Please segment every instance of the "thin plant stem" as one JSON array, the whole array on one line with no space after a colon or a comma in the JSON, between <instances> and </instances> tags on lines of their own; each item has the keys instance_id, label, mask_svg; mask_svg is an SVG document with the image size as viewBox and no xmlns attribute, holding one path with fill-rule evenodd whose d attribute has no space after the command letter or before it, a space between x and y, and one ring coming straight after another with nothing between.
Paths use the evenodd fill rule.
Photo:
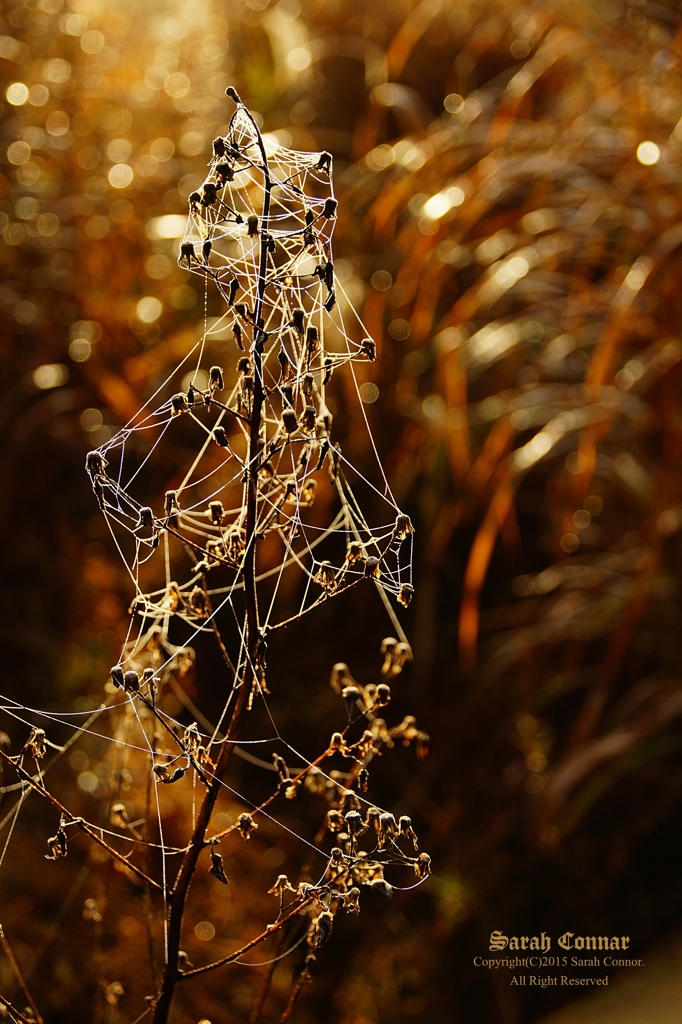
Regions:
<instances>
[{"instance_id":1,"label":"thin plant stem","mask_svg":"<svg viewBox=\"0 0 682 1024\"><path fill-rule=\"evenodd\" d=\"M5 997L0 994L0 1005L6 1008L15 1018L15 1019L18 1024L31 1024L31 1022Z\"/></svg>"},{"instance_id":2,"label":"thin plant stem","mask_svg":"<svg viewBox=\"0 0 682 1024\"><path fill-rule=\"evenodd\" d=\"M81 818L74 815L55 797L39 783L14 759L0 749L0 758L16 770L20 778L46 799L61 812L65 820L65 824L72 824L76 826L90 838L144 882L158 891L163 891L163 887L112 847L104 840Z\"/></svg>"},{"instance_id":3,"label":"thin plant stem","mask_svg":"<svg viewBox=\"0 0 682 1024\"><path fill-rule=\"evenodd\" d=\"M257 296L254 311L254 342L252 348L254 388L249 424L249 451L246 487L245 533L246 545L242 570L244 583L245 609L245 655L240 679L236 683L238 696L213 776L201 805L192 837L169 897L168 954L160 992L156 1001L154 1024L167 1024L177 982L183 976L178 969L184 911L189 890L205 840L212 813L219 794L222 777L229 764L243 716L248 706L250 693L255 682L254 667L257 663L260 638L256 589L256 535L258 504L258 470L260 431L264 394L262 374L262 347L261 312L266 280L267 254L271 183L266 152L259 130L253 122L261 153L264 179L264 198L261 222L261 241Z\"/></svg>"},{"instance_id":4,"label":"thin plant stem","mask_svg":"<svg viewBox=\"0 0 682 1024\"><path fill-rule=\"evenodd\" d=\"M223 958L210 964L184 972L181 976L183 980L207 973L220 967L233 962L250 950L254 948L280 929L302 910L313 902L314 897L308 897L304 899L294 899L288 908L284 916L265 929L256 937L236 951Z\"/></svg>"},{"instance_id":5,"label":"thin plant stem","mask_svg":"<svg viewBox=\"0 0 682 1024\"><path fill-rule=\"evenodd\" d=\"M2 926L0 926L0 944L9 962L15 977L35 1017L38 1024L43 1024L43 1019L29 990L17 961L6 937Z\"/></svg>"}]
</instances>

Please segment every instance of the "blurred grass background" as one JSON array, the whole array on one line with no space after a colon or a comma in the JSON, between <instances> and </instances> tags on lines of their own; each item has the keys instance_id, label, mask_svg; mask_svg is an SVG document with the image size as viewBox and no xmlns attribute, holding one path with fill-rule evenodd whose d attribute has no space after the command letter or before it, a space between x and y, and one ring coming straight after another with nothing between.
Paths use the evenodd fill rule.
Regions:
<instances>
[{"instance_id":1,"label":"blurred grass background","mask_svg":"<svg viewBox=\"0 0 682 1024\"><path fill-rule=\"evenodd\" d=\"M437 872L425 888L384 905L363 896L364 913L338 928L295 1020L347 1024L420 1021L530 1024L561 1005L565 990L509 990L508 979L470 966L496 927L508 934L629 934L636 956L681 920L682 769L680 588L682 509L680 377L682 117L682 31L676 2L445 0L230 0L226 2L6 0L0 25L2 120L0 203L3 386L1 468L3 691L34 707L97 708L111 658L125 632L130 590L82 472L84 454L126 421L197 337L214 309L174 262L188 195L203 177L212 138L226 127L231 82L281 144L333 152L340 213L335 242L337 273L378 344L378 362L363 368L379 394L367 409L396 497L418 526L416 596L406 622L416 659L394 694L398 713L412 713L432 737L430 758L418 766L410 749L386 758L371 780L376 801L413 817ZM49 1020L130 1021L126 1003L153 990L134 965L145 953L138 895L114 896L124 881L82 848L61 865L43 862L44 809L29 801L19 818L4 866L0 918ZM314 630L299 626L278 644L272 699L283 732L321 750L339 714L326 680L330 664L343 659L360 678L386 629L369 597L321 610ZM263 892L296 847L273 832L233 855L242 886L228 904L202 888L205 911L223 937L239 936L251 916L271 913ZM244 969L228 978L209 977L178 1010L178 1020L247 1020L260 972ZM95 749L78 749L63 774L74 807L107 790L107 764ZM361 465L370 456L337 381L338 424L344 452ZM160 452L148 485L157 496L186 452ZM281 963L265 1019L275 1019L292 967ZM211 707L210 681L199 673L186 684ZM95 781L90 790L69 780L87 770ZM301 802L297 829L313 827ZM0 989L12 988L3 962Z\"/></svg>"}]
</instances>

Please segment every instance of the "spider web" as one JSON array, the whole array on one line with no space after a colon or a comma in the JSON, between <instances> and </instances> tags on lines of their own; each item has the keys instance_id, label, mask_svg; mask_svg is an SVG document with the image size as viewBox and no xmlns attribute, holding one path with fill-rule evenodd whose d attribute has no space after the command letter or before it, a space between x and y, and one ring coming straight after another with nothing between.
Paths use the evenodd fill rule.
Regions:
<instances>
[{"instance_id":1,"label":"spider web","mask_svg":"<svg viewBox=\"0 0 682 1024\"><path fill-rule=\"evenodd\" d=\"M374 358L374 345L353 310L356 339L346 326L336 295L331 243L336 208L329 155L266 147L247 110L239 105L226 138L216 140L214 157L202 189L191 195L188 226L178 262L217 287L227 308L160 391L161 395L194 364L187 392L176 391L154 408L148 403L133 421L89 457L89 469L100 505L125 557L136 592L136 615L166 636L170 616L204 631L208 598L233 605L242 585L247 475L258 472L257 536L260 541L275 535L282 555L258 579L277 579L260 623L265 632L280 627L275 608L278 585L288 569L302 572L307 581L297 618L370 573L382 589L408 603L411 592L411 551L405 559L403 542L412 530L395 503L378 458L380 490L387 520L369 527L348 477L360 478L332 440L327 391L332 374L343 365ZM126 455L132 438L143 434L151 455L162 440L173 444L175 428L185 427L181 435L197 452L159 508L147 507L134 491L143 481L144 462L131 471ZM256 345L262 350L262 385L265 392L258 467L250 465L248 420L254 392L252 352ZM230 326L239 358L231 386L224 368L207 366L206 351L212 337ZM306 519L317 497L332 488L339 510L327 526ZM144 580L159 578L147 564L161 558L166 568L164 585L148 588ZM333 536L344 541L341 557L321 558ZM262 225L266 181L271 185L267 232ZM261 248L266 252L262 301L258 300ZM197 588L207 573L211 584L202 592ZM119 533L133 543L125 551Z\"/></svg>"},{"instance_id":2,"label":"spider web","mask_svg":"<svg viewBox=\"0 0 682 1024\"><path fill-rule=\"evenodd\" d=\"M352 787L382 744L425 738L408 719L392 731L376 715L376 687L348 698L348 724L335 749L352 760L351 772L328 774L315 764L282 737L268 707L264 657L268 636L368 578L379 592L400 640L387 652L388 679L399 670L410 648L389 599L408 605L412 594L412 526L395 503L371 437L353 364L375 359L375 346L335 277L331 242L336 216L330 154L296 152L263 138L249 111L239 102L226 136L215 140L207 178L190 198L188 223L178 263L217 289L225 308L135 417L106 443L88 455L86 466L99 504L135 589L129 628L102 707L92 714L49 712L3 698L3 711L32 729L16 763L25 774L2 790L20 795L0 825L9 831L0 852L3 861L20 811L32 789L25 775L44 786L46 772L82 737L104 744L110 773L108 823L86 823L115 848L159 850L165 904L169 865L188 848L165 838L164 789L190 772L194 802L197 780L211 780L211 753L224 741L226 721L250 660L244 594L249 543L256 543L256 596L261 652L251 666L251 701L262 700L273 732L267 737L235 744L238 755L280 777L276 795L289 784L324 793L346 813L373 806ZM333 439L328 387L333 374L344 367L350 374L376 468L376 484L354 469ZM203 634L215 634L232 680L219 720L210 722L183 691L182 678L194 662L193 643ZM382 864L418 865L400 847L389 829L359 869L355 836L345 836L356 864L340 881L337 850L335 885L347 891L353 883L383 883ZM152 766L151 805L156 821L156 836L128 821L119 801L127 786L145 785L134 764ZM157 503L146 504L153 454L162 443L192 453ZM293 835L325 860L318 884L330 877L331 857L267 810L274 797L257 806L221 778L220 785L229 797ZM162 695L169 688L196 720L187 727L163 709ZM235 366L214 366L208 355L227 328ZM55 860L77 821L62 814L58 834L48 841ZM255 538L246 537L247 490L256 481ZM380 522L367 523L357 491L373 495L372 505L384 511ZM360 720L374 737L347 747L345 731ZM263 397L257 446L249 442L255 393ZM43 727L71 728L72 735L62 747L46 738ZM263 745L282 751L274 765L258 756ZM222 640L226 622L233 650ZM292 615L291 593L299 595ZM37 965L44 943L29 966Z\"/></svg>"}]
</instances>

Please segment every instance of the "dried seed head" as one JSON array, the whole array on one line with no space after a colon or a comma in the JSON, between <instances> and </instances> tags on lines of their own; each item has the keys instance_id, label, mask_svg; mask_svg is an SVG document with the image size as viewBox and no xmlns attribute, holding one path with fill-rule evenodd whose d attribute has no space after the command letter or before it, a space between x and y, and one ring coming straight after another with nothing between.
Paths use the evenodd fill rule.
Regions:
<instances>
[{"instance_id":1,"label":"dried seed head","mask_svg":"<svg viewBox=\"0 0 682 1024\"><path fill-rule=\"evenodd\" d=\"M165 492L164 501L164 510L166 515L170 515L174 512L180 510L177 492L177 490L169 490Z\"/></svg>"},{"instance_id":2,"label":"dried seed head","mask_svg":"<svg viewBox=\"0 0 682 1024\"><path fill-rule=\"evenodd\" d=\"M106 463L101 454L97 451L92 451L87 453L86 460L86 471L94 476L102 473Z\"/></svg>"},{"instance_id":3,"label":"dried seed head","mask_svg":"<svg viewBox=\"0 0 682 1024\"><path fill-rule=\"evenodd\" d=\"M311 478L304 486L301 491L298 504L302 507L309 507L313 505L315 498L317 485L317 481Z\"/></svg>"},{"instance_id":4,"label":"dried seed head","mask_svg":"<svg viewBox=\"0 0 682 1024\"><path fill-rule=\"evenodd\" d=\"M394 815L390 812L382 812L379 817L379 823L382 830L388 835L395 835L397 827Z\"/></svg>"},{"instance_id":5,"label":"dried seed head","mask_svg":"<svg viewBox=\"0 0 682 1024\"><path fill-rule=\"evenodd\" d=\"M414 594L414 588L411 584L403 583L400 587L398 595L398 602L405 608L409 607Z\"/></svg>"},{"instance_id":6,"label":"dried seed head","mask_svg":"<svg viewBox=\"0 0 682 1024\"><path fill-rule=\"evenodd\" d=\"M372 806L367 809L366 816L366 823L368 827L373 824L376 830L378 831L380 826L379 823L381 812L380 807Z\"/></svg>"},{"instance_id":7,"label":"dried seed head","mask_svg":"<svg viewBox=\"0 0 682 1024\"><path fill-rule=\"evenodd\" d=\"M302 391L304 395L308 396L312 395L313 391L314 379L312 374L308 373L304 375L302 382Z\"/></svg>"},{"instance_id":8,"label":"dried seed head","mask_svg":"<svg viewBox=\"0 0 682 1024\"><path fill-rule=\"evenodd\" d=\"M349 714L351 712L354 706L361 696L360 690L356 686L352 685L343 688L341 695L343 699L348 705Z\"/></svg>"},{"instance_id":9,"label":"dried seed head","mask_svg":"<svg viewBox=\"0 0 682 1024\"><path fill-rule=\"evenodd\" d=\"M328 219L335 218L336 214L337 204L338 206L337 200L332 198L327 198L325 205L323 209L323 216Z\"/></svg>"},{"instance_id":10,"label":"dried seed head","mask_svg":"<svg viewBox=\"0 0 682 1024\"><path fill-rule=\"evenodd\" d=\"M384 662L381 669L381 675L390 675L391 669L394 663L394 653L399 642L394 637L388 637L383 640L381 646L381 652L384 656Z\"/></svg>"},{"instance_id":11,"label":"dried seed head","mask_svg":"<svg viewBox=\"0 0 682 1024\"><path fill-rule=\"evenodd\" d=\"M187 768L177 767L171 771L171 765L158 764L154 766L153 771L161 783L166 784L171 784L176 782L182 778L187 770Z\"/></svg>"},{"instance_id":12,"label":"dried seed head","mask_svg":"<svg viewBox=\"0 0 682 1024\"><path fill-rule=\"evenodd\" d=\"M191 266L192 259L196 258L194 246L191 242L183 242L180 247L178 262L181 263L184 259L186 262L188 267ZM200 202L200 197L197 192L192 195L196 196L195 202ZM193 197L190 195L190 203Z\"/></svg>"},{"instance_id":13,"label":"dried seed head","mask_svg":"<svg viewBox=\"0 0 682 1024\"><path fill-rule=\"evenodd\" d=\"M222 390L224 386L223 369L217 366L211 366L209 373L209 385L211 389L218 390Z\"/></svg>"},{"instance_id":14,"label":"dried seed head","mask_svg":"<svg viewBox=\"0 0 682 1024\"><path fill-rule=\"evenodd\" d=\"M213 523L219 526L222 521L224 514L224 507L221 501L213 501L209 503L208 509Z\"/></svg>"},{"instance_id":15,"label":"dried seed head","mask_svg":"<svg viewBox=\"0 0 682 1024\"><path fill-rule=\"evenodd\" d=\"M117 1007L120 998L125 995L125 990L120 981L112 981L111 984L104 986L104 1002L109 1006Z\"/></svg>"},{"instance_id":16,"label":"dried seed head","mask_svg":"<svg viewBox=\"0 0 682 1024\"><path fill-rule=\"evenodd\" d=\"M139 525L150 528L154 526L153 510L149 507L140 507L138 514L138 521Z\"/></svg>"},{"instance_id":17,"label":"dried seed head","mask_svg":"<svg viewBox=\"0 0 682 1024\"><path fill-rule=\"evenodd\" d=\"M338 847L333 847L330 853L330 864L335 867L339 866L343 863L344 859L344 854L342 850Z\"/></svg>"},{"instance_id":18,"label":"dried seed head","mask_svg":"<svg viewBox=\"0 0 682 1024\"><path fill-rule=\"evenodd\" d=\"M308 432L312 432L315 428L316 424L316 411L314 406L309 405L304 408L300 421L302 428Z\"/></svg>"},{"instance_id":19,"label":"dried seed head","mask_svg":"<svg viewBox=\"0 0 682 1024\"><path fill-rule=\"evenodd\" d=\"M356 914L360 912L359 900L360 894L359 888L353 887L343 895L342 900L343 906L346 911L350 913Z\"/></svg>"},{"instance_id":20,"label":"dried seed head","mask_svg":"<svg viewBox=\"0 0 682 1024\"><path fill-rule=\"evenodd\" d=\"M376 687L375 696L375 706L385 706L391 701L391 691L389 686L385 683L381 683Z\"/></svg>"},{"instance_id":21,"label":"dried seed head","mask_svg":"<svg viewBox=\"0 0 682 1024\"><path fill-rule=\"evenodd\" d=\"M245 812L240 814L237 823L237 828L244 840L247 841L251 838L251 833L256 830L257 830L258 826L254 821L251 814Z\"/></svg>"},{"instance_id":22,"label":"dried seed head","mask_svg":"<svg viewBox=\"0 0 682 1024\"><path fill-rule=\"evenodd\" d=\"M401 541L415 532L409 516L405 514L401 513L397 515L393 532L395 538Z\"/></svg>"},{"instance_id":23,"label":"dried seed head","mask_svg":"<svg viewBox=\"0 0 682 1024\"><path fill-rule=\"evenodd\" d=\"M377 558L372 556L366 558L364 572L365 576L378 579L381 575L380 564L380 560Z\"/></svg>"},{"instance_id":24,"label":"dried seed head","mask_svg":"<svg viewBox=\"0 0 682 1024\"><path fill-rule=\"evenodd\" d=\"M317 948L323 945L330 938L333 928L333 914L329 911L324 910L317 917L310 927L307 940L308 944L311 948Z\"/></svg>"},{"instance_id":25,"label":"dried seed head","mask_svg":"<svg viewBox=\"0 0 682 1024\"><path fill-rule=\"evenodd\" d=\"M385 656L384 663L381 670L382 674L390 679L400 674L406 662L414 660L411 648L409 644L405 642L398 643L391 638L387 639L393 642L384 648L385 640L382 646L382 652Z\"/></svg>"},{"instance_id":26,"label":"dried seed head","mask_svg":"<svg viewBox=\"0 0 682 1024\"><path fill-rule=\"evenodd\" d=\"M272 757L275 768L279 774L280 780L284 781L290 778L289 770L283 757L274 751Z\"/></svg>"},{"instance_id":27,"label":"dried seed head","mask_svg":"<svg viewBox=\"0 0 682 1024\"><path fill-rule=\"evenodd\" d=\"M305 314L303 309L295 309L292 314L292 318L291 325L297 332L301 336L304 332Z\"/></svg>"},{"instance_id":28,"label":"dried seed head","mask_svg":"<svg viewBox=\"0 0 682 1024\"><path fill-rule=\"evenodd\" d=\"M329 174L331 166L332 158L331 154L327 151L323 151L320 155L316 167L317 169L322 170Z\"/></svg>"},{"instance_id":29,"label":"dried seed head","mask_svg":"<svg viewBox=\"0 0 682 1024\"><path fill-rule=\"evenodd\" d=\"M212 182L205 182L203 186L203 192L201 198L201 205L205 207L212 206L216 204L218 198L217 195L217 184Z\"/></svg>"},{"instance_id":30,"label":"dried seed head","mask_svg":"<svg viewBox=\"0 0 682 1024\"><path fill-rule=\"evenodd\" d=\"M213 875L218 881L224 884L229 884L229 880L226 875L224 869L222 855L213 849L211 849L211 865L208 872Z\"/></svg>"},{"instance_id":31,"label":"dried seed head","mask_svg":"<svg viewBox=\"0 0 682 1024\"><path fill-rule=\"evenodd\" d=\"M390 730L390 737L400 738L404 746L409 746L412 740L416 740L417 754L420 758L426 757L428 753L429 735L416 728L416 719L412 716L405 716L400 725Z\"/></svg>"},{"instance_id":32,"label":"dried seed head","mask_svg":"<svg viewBox=\"0 0 682 1024\"><path fill-rule=\"evenodd\" d=\"M393 889L391 885L383 878L374 878L370 883L371 889L389 900L392 897Z\"/></svg>"},{"instance_id":33,"label":"dried seed head","mask_svg":"<svg viewBox=\"0 0 682 1024\"><path fill-rule=\"evenodd\" d=\"M375 741L379 741L386 744L389 749L394 746L393 740L391 734L388 729L384 719L377 717L371 722L371 730Z\"/></svg>"},{"instance_id":34,"label":"dried seed head","mask_svg":"<svg viewBox=\"0 0 682 1024\"><path fill-rule=\"evenodd\" d=\"M214 439L219 446L223 448L229 448L229 443L225 429L223 426L216 426L213 431L213 435Z\"/></svg>"},{"instance_id":35,"label":"dried seed head","mask_svg":"<svg viewBox=\"0 0 682 1024\"><path fill-rule=\"evenodd\" d=\"M290 891L296 894L296 890L290 883L286 874L280 874L272 887L268 890L268 894L283 896L285 891Z\"/></svg>"},{"instance_id":36,"label":"dried seed head","mask_svg":"<svg viewBox=\"0 0 682 1024\"><path fill-rule=\"evenodd\" d=\"M418 848L418 838L412 827L411 819L408 816L404 815L399 818L398 826L400 834L411 840L416 851Z\"/></svg>"},{"instance_id":37,"label":"dried seed head","mask_svg":"<svg viewBox=\"0 0 682 1024\"><path fill-rule=\"evenodd\" d=\"M332 808L327 813L327 826L330 832L337 833L341 831L345 824L343 817L339 810Z\"/></svg>"},{"instance_id":38,"label":"dried seed head","mask_svg":"<svg viewBox=\"0 0 682 1024\"><path fill-rule=\"evenodd\" d=\"M366 555L362 544L358 541L352 541L348 546L346 557L347 562L350 564L355 564L366 561Z\"/></svg>"},{"instance_id":39,"label":"dried seed head","mask_svg":"<svg viewBox=\"0 0 682 1024\"><path fill-rule=\"evenodd\" d=\"M45 855L45 859L50 860L56 860L67 856L67 838L61 823L55 836L48 838L47 842L51 853Z\"/></svg>"},{"instance_id":40,"label":"dried seed head","mask_svg":"<svg viewBox=\"0 0 682 1024\"><path fill-rule=\"evenodd\" d=\"M380 845L383 847L389 846L390 841L396 834L397 830L397 826L394 815L389 812L383 812L379 818L379 825L378 829Z\"/></svg>"},{"instance_id":41,"label":"dried seed head","mask_svg":"<svg viewBox=\"0 0 682 1024\"><path fill-rule=\"evenodd\" d=\"M325 560L320 565L318 570L313 579L326 590L331 591L335 590L338 586L336 576L336 571L333 565L329 561Z\"/></svg>"},{"instance_id":42,"label":"dried seed head","mask_svg":"<svg viewBox=\"0 0 682 1024\"><path fill-rule=\"evenodd\" d=\"M177 959L179 973L182 973L193 968L193 964L189 960L187 952L179 949Z\"/></svg>"},{"instance_id":43,"label":"dried seed head","mask_svg":"<svg viewBox=\"0 0 682 1024\"><path fill-rule=\"evenodd\" d=\"M127 670L124 675L124 688L130 692L135 692L139 691L140 683L138 672L134 670Z\"/></svg>"},{"instance_id":44,"label":"dried seed head","mask_svg":"<svg viewBox=\"0 0 682 1024\"><path fill-rule=\"evenodd\" d=\"M344 817L348 831L351 836L356 836L364 833L365 827L361 816L359 812L355 810L351 810L346 813Z\"/></svg>"},{"instance_id":45,"label":"dried seed head","mask_svg":"<svg viewBox=\"0 0 682 1024\"><path fill-rule=\"evenodd\" d=\"M113 666L110 670L110 673L112 681L116 687L123 688L124 686L124 673L121 664Z\"/></svg>"},{"instance_id":46,"label":"dried seed head","mask_svg":"<svg viewBox=\"0 0 682 1024\"><path fill-rule=\"evenodd\" d=\"M344 788L339 787L339 795L341 799L341 806L344 813L349 810L359 810L361 806L361 803L356 794L352 789Z\"/></svg>"},{"instance_id":47,"label":"dried seed head","mask_svg":"<svg viewBox=\"0 0 682 1024\"><path fill-rule=\"evenodd\" d=\"M364 339L361 344L361 353L370 361L375 361L376 357L376 343L371 339Z\"/></svg>"},{"instance_id":48,"label":"dried seed head","mask_svg":"<svg viewBox=\"0 0 682 1024\"><path fill-rule=\"evenodd\" d=\"M110 816L110 823L114 826L120 828L126 828L129 820L125 804L119 802L112 805Z\"/></svg>"},{"instance_id":49,"label":"dried seed head","mask_svg":"<svg viewBox=\"0 0 682 1024\"><path fill-rule=\"evenodd\" d=\"M349 685L356 685L350 673L348 665L344 663L336 663L332 668L330 676L330 684L332 688L336 693L340 694L344 686Z\"/></svg>"},{"instance_id":50,"label":"dried seed head","mask_svg":"<svg viewBox=\"0 0 682 1024\"><path fill-rule=\"evenodd\" d=\"M174 416L178 416L188 411L189 407L186 394L184 393L177 393L171 397L171 414Z\"/></svg>"},{"instance_id":51,"label":"dried seed head","mask_svg":"<svg viewBox=\"0 0 682 1024\"><path fill-rule=\"evenodd\" d=\"M426 852L422 852L416 859L414 865L415 873L419 879L423 879L431 874L431 858Z\"/></svg>"},{"instance_id":52,"label":"dried seed head","mask_svg":"<svg viewBox=\"0 0 682 1024\"><path fill-rule=\"evenodd\" d=\"M346 745L345 740L341 732L334 732L331 737L329 747L328 749L330 753L335 751L344 752L346 749Z\"/></svg>"},{"instance_id":53,"label":"dried seed head","mask_svg":"<svg viewBox=\"0 0 682 1024\"><path fill-rule=\"evenodd\" d=\"M197 615L202 618L207 616L208 610L208 604L206 594L203 589L196 585L191 592L189 598L189 602L190 606Z\"/></svg>"},{"instance_id":54,"label":"dried seed head","mask_svg":"<svg viewBox=\"0 0 682 1024\"><path fill-rule=\"evenodd\" d=\"M191 752L196 751L200 744L200 735L197 723L193 722L185 728L183 734L183 742L187 750Z\"/></svg>"},{"instance_id":55,"label":"dried seed head","mask_svg":"<svg viewBox=\"0 0 682 1024\"><path fill-rule=\"evenodd\" d=\"M228 556L235 561L240 557L245 547L245 531L238 523L234 523L224 534L224 540L227 550Z\"/></svg>"},{"instance_id":56,"label":"dried seed head","mask_svg":"<svg viewBox=\"0 0 682 1024\"><path fill-rule=\"evenodd\" d=\"M282 413L282 422L284 429L287 434L292 434L298 429L298 420L295 411L291 408L285 408Z\"/></svg>"}]
</instances>

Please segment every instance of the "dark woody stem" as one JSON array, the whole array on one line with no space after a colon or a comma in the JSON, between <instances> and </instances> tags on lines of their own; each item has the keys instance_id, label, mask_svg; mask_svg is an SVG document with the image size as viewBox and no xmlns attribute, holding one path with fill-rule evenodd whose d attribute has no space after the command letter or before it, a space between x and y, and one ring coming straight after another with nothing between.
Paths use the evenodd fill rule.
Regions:
<instances>
[{"instance_id":1,"label":"dark woody stem","mask_svg":"<svg viewBox=\"0 0 682 1024\"><path fill-rule=\"evenodd\" d=\"M260 327L267 268L267 235L270 215L271 181L266 152L260 132L247 110L241 108L251 120L261 154L264 183L264 198L260 230L261 238L257 294L254 311L254 335L251 354L253 365L253 400L249 418L249 446L245 501L246 506L245 527L246 546L242 568L245 604L245 643L244 658L233 678L237 698L215 770L202 802L190 843L169 896L167 960L160 991L156 1000L153 1024L167 1024L177 982L182 976L179 970L179 954L181 946L183 916L189 890L205 840L211 817L220 791L222 779L231 759L240 725L249 702L249 698L256 681L254 670L259 658L260 635L256 587L256 543L258 503L258 465L260 454L260 436L263 406L265 396L262 371L263 332ZM219 639L219 648L224 652L224 646ZM268 931L259 940L267 939Z\"/></svg>"}]
</instances>

